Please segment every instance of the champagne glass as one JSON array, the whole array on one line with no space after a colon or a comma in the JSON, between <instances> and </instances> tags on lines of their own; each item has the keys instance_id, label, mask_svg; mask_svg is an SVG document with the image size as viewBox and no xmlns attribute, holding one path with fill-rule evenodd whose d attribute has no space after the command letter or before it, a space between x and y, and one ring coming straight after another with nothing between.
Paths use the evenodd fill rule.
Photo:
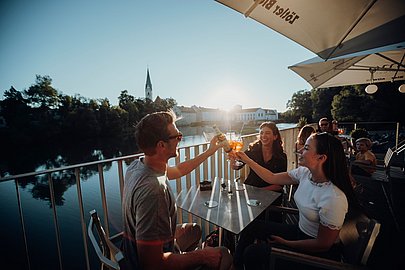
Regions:
<instances>
[{"instance_id":1,"label":"champagne glass","mask_svg":"<svg viewBox=\"0 0 405 270\"><path fill-rule=\"evenodd\" d=\"M234 152L238 152L242 150L244 143L243 145L243 140L241 136L241 134L236 134L233 136L231 136L230 140L230 144ZM244 190L244 188L243 184L239 182L240 178L240 173L239 171L239 176L235 178L234 182L235 188L238 191ZM244 163L235 157L232 161L233 162L235 166L239 167L244 165Z\"/></svg>"},{"instance_id":2,"label":"champagne glass","mask_svg":"<svg viewBox=\"0 0 405 270\"><path fill-rule=\"evenodd\" d=\"M232 136L231 137L229 141L231 148L232 146L233 151L238 152L242 150L244 143L243 145L243 140L241 136L241 134L236 134ZM237 166L242 166L244 163L241 161L237 159L234 160L234 165Z\"/></svg>"}]
</instances>

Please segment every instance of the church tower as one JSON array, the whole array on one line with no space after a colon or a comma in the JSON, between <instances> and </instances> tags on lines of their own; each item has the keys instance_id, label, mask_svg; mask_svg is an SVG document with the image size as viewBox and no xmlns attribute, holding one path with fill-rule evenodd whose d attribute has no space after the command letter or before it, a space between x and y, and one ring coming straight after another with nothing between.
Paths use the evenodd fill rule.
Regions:
<instances>
[{"instance_id":1,"label":"church tower","mask_svg":"<svg viewBox=\"0 0 405 270\"><path fill-rule=\"evenodd\" d=\"M150 79L149 70L148 68L147 70L147 75L145 89L145 99L149 99L150 101L154 100L152 98L152 84Z\"/></svg>"}]
</instances>

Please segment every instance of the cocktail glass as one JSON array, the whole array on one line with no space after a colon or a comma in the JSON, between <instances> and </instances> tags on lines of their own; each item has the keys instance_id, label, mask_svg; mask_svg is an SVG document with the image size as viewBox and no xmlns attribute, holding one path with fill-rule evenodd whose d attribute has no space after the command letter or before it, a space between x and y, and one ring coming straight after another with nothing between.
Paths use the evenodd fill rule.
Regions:
<instances>
[{"instance_id":1,"label":"cocktail glass","mask_svg":"<svg viewBox=\"0 0 405 270\"><path fill-rule=\"evenodd\" d=\"M233 151L238 152L242 150L244 143L243 145L243 140L241 136L241 134L236 134L232 136L231 137L229 141L230 143L231 148L232 146ZM234 165L237 166L242 166L244 163L237 159L234 160Z\"/></svg>"}]
</instances>

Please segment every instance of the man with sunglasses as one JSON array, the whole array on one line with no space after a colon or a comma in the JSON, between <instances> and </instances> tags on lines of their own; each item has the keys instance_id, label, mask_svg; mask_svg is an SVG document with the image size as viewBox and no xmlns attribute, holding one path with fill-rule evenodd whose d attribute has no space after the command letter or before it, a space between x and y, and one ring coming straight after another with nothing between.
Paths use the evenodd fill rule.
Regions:
<instances>
[{"instance_id":1,"label":"man with sunglasses","mask_svg":"<svg viewBox=\"0 0 405 270\"><path fill-rule=\"evenodd\" d=\"M139 149L144 152L144 156L132 162L126 172L122 206L123 210L124 236L122 246L125 258L125 269L202 269L229 269L233 259L226 248L214 248L196 249L201 235L201 228L194 223L177 224L176 219L177 215L174 195L169 185L168 180L181 177L189 173L220 148L217 137L212 138L208 149L193 159L187 160L172 167L168 166L168 160L178 155L177 147L183 136L175 125L176 118L173 111L148 114L136 125L135 138Z\"/></svg>"}]
</instances>

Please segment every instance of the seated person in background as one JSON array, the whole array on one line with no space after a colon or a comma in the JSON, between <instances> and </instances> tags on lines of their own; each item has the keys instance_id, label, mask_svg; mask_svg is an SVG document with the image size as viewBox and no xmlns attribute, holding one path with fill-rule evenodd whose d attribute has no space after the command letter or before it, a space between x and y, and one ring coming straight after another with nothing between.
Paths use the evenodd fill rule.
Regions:
<instances>
[{"instance_id":1,"label":"seated person in background","mask_svg":"<svg viewBox=\"0 0 405 270\"><path fill-rule=\"evenodd\" d=\"M295 144L295 151L297 152L302 148L303 148L307 139L311 134L316 133L316 130L310 125L306 125L301 128L297 137L297 140Z\"/></svg>"},{"instance_id":2,"label":"seated person in background","mask_svg":"<svg viewBox=\"0 0 405 270\"><path fill-rule=\"evenodd\" d=\"M350 141L346 138L345 137L337 136L337 137L341 142L343 146L344 151L346 155L348 158L349 159L351 158L352 152L354 148Z\"/></svg>"},{"instance_id":3,"label":"seated person in background","mask_svg":"<svg viewBox=\"0 0 405 270\"><path fill-rule=\"evenodd\" d=\"M274 122L265 122L260 125L260 132L259 139L249 145L248 149L245 152L247 156L263 167L274 172L285 172L287 169L287 157L283 149L280 133L278 128ZM265 181L252 170L250 170L249 174L245 180L244 184L255 186L282 193L282 185L277 185L271 184ZM282 205L282 195L272 204L277 205ZM245 165L237 166L233 163L231 166L235 171L240 169ZM272 220L276 221L277 220L281 222L281 212L279 216L273 215ZM232 157L230 157L231 161Z\"/></svg>"},{"instance_id":4,"label":"seated person in background","mask_svg":"<svg viewBox=\"0 0 405 270\"><path fill-rule=\"evenodd\" d=\"M328 118L324 117L320 119L318 123L318 127L317 132L330 132L330 126Z\"/></svg>"},{"instance_id":5,"label":"seated person in background","mask_svg":"<svg viewBox=\"0 0 405 270\"><path fill-rule=\"evenodd\" d=\"M311 134L316 133L316 130L310 125L306 125L301 128L297 137L297 140L295 144L296 162L296 167L298 167L298 151L303 148L307 139Z\"/></svg>"},{"instance_id":6,"label":"seated person in background","mask_svg":"<svg viewBox=\"0 0 405 270\"><path fill-rule=\"evenodd\" d=\"M264 168L255 162L242 152L237 152L236 155L261 177L266 182L280 185L299 184L294 196L299 212L299 225L271 222L266 224L259 220L255 220L242 231L234 256L234 265L236 269L269 269L270 245L280 245L285 248L322 257L340 260L340 251L338 241L339 232L344 222L346 213L359 207L352 188L345 156L342 145L338 139L328 133L315 133L308 138L304 147L299 150L299 167L288 172L274 173Z\"/></svg>"},{"instance_id":7,"label":"seated person in background","mask_svg":"<svg viewBox=\"0 0 405 270\"><path fill-rule=\"evenodd\" d=\"M357 153L354 161L351 167L351 173L354 174L365 176L371 176L372 173L376 171L376 169L377 161L375 156L370 150L370 149L372 145L371 140L367 138L360 138L356 140L356 148L358 152Z\"/></svg>"},{"instance_id":8,"label":"seated person in background","mask_svg":"<svg viewBox=\"0 0 405 270\"><path fill-rule=\"evenodd\" d=\"M335 136L339 135L338 125L338 121L337 120L333 120L332 123L331 134Z\"/></svg>"}]
</instances>

